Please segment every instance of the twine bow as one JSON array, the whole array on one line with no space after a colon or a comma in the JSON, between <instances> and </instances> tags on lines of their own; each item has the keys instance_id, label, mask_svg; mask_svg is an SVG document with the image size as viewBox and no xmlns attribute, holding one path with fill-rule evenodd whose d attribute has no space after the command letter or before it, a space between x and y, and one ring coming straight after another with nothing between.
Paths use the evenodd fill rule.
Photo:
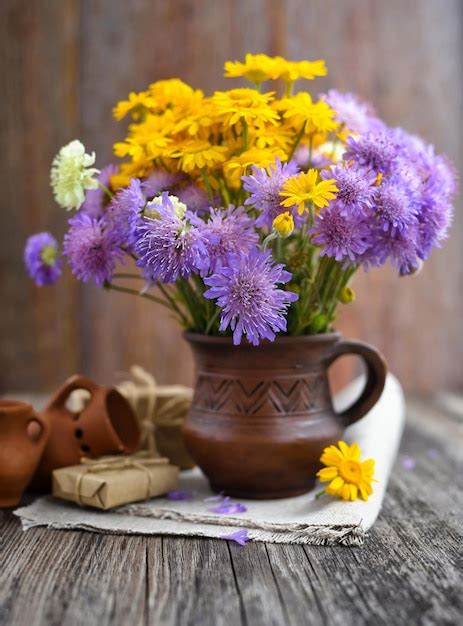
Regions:
<instances>
[{"instance_id":1,"label":"twine bow","mask_svg":"<svg viewBox=\"0 0 463 626\"><path fill-rule=\"evenodd\" d=\"M143 451L127 457L119 456L105 456L98 459L93 459L85 457L81 459L82 469L77 478L76 488L77 498L77 503L82 506L82 483L84 476L105 471L112 471L128 469L137 469L143 472L147 479L147 492L146 499L150 498L153 491L152 477L148 467L168 464L168 459L163 457L153 457L147 452Z\"/></svg>"}]
</instances>

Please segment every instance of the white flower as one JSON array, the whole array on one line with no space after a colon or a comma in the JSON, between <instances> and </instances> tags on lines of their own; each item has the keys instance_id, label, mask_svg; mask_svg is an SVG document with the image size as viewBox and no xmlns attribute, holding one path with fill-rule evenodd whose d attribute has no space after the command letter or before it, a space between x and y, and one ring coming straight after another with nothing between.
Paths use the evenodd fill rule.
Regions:
<instances>
[{"instance_id":1,"label":"white flower","mask_svg":"<svg viewBox=\"0 0 463 626\"><path fill-rule=\"evenodd\" d=\"M171 195L166 196L171 203L175 214L181 221L184 218L187 210L187 206L182 202L181 202L177 196ZM164 201L162 195L156 197L148 203L145 212L145 216L150 217L155 217L157 212L155 207L163 206Z\"/></svg>"},{"instance_id":2,"label":"white flower","mask_svg":"<svg viewBox=\"0 0 463 626\"><path fill-rule=\"evenodd\" d=\"M90 154L86 154L84 145L78 140L74 140L62 147L53 160L50 179L54 194L55 199L60 206L68 210L80 208L85 199L85 190L90 189L96 189L98 186L98 181L93 177L100 172L98 169L90 167L95 163L95 153Z\"/></svg>"}]
</instances>

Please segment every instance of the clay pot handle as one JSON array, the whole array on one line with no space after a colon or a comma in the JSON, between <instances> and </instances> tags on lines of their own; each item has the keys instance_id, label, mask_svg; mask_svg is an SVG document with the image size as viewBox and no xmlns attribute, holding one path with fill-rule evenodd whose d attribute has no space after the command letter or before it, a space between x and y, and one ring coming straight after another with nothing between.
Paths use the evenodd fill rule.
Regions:
<instances>
[{"instance_id":1,"label":"clay pot handle","mask_svg":"<svg viewBox=\"0 0 463 626\"><path fill-rule=\"evenodd\" d=\"M326 362L328 366L338 358L343 355L359 355L363 360L366 367L366 382L363 390L358 399L349 407L338 414L344 425L346 427L363 417L377 402L384 388L387 371L387 367L384 359L380 352L366 343L354 341L341 340L334 347Z\"/></svg>"},{"instance_id":2,"label":"clay pot handle","mask_svg":"<svg viewBox=\"0 0 463 626\"><path fill-rule=\"evenodd\" d=\"M47 419L38 413L34 411L28 416L26 430L28 438L33 442L36 443L40 442L43 438L47 439L49 435L50 427Z\"/></svg>"},{"instance_id":3,"label":"clay pot handle","mask_svg":"<svg viewBox=\"0 0 463 626\"><path fill-rule=\"evenodd\" d=\"M85 389L92 395L99 387L91 380L81 375L75 375L70 377L57 392L48 405L47 409L63 408L71 392L78 389Z\"/></svg>"}]
</instances>

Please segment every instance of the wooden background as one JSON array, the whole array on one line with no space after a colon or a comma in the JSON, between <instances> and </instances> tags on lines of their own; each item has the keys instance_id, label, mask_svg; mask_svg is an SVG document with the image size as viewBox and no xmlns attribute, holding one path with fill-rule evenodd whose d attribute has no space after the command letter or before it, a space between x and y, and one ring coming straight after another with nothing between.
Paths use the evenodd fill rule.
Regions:
<instances>
[{"instance_id":1,"label":"wooden background","mask_svg":"<svg viewBox=\"0 0 463 626\"><path fill-rule=\"evenodd\" d=\"M96 287L78 285L68 274L57 286L38 290L27 280L22 263L22 248L27 235L47 228L61 237L67 217L53 202L48 183L50 160L62 144L79 136L90 151L95 149L100 167L111 159L111 143L124 132L109 115L113 104L132 90L141 89L156 79L178 76L208 91L231 84L221 77L224 60L243 57L246 51L286 55L291 58L326 58L330 76L311 85L320 91L330 87L355 91L375 104L380 114L389 122L424 135L462 166L462 30L463 2L455 0L203 0L2 0L0 11L0 159L0 291L0 389L50 389L77 369L105 382L136 361L153 371L160 382L192 382L192 360L177 328L159 308L123 295L102 293ZM385 354L392 369L409 389L463 389L463 218L457 207L452 236L443 250L435 252L419 277L399 279L387 268L356 278L357 302L344 310L337 325L345 334L375 343Z\"/></svg>"}]
</instances>

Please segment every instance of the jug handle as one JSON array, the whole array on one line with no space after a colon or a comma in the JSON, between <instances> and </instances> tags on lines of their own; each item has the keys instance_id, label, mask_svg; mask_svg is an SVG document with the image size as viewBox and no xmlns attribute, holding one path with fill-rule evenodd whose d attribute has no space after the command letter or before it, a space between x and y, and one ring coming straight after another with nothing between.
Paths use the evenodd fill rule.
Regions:
<instances>
[{"instance_id":1,"label":"jug handle","mask_svg":"<svg viewBox=\"0 0 463 626\"><path fill-rule=\"evenodd\" d=\"M26 430L28 438L35 443L39 443L43 438L47 439L49 435L50 430L50 426L48 420L39 413L33 410L27 418L26 425ZM29 424L34 422L38 422L41 427L41 431L37 437L32 437L28 430Z\"/></svg>"},{"instance_id":2,"label":"jug handle","mask_svg":"<svg viewBox=\"0 0 463 626\"><path fill-rule=\"evenodd\" d=\"M360 341L340 340L333 348L326 360L326 365L329 366L338 358L343 355L357 355L364 361L366 368L366 380L365 385L360 395L356 401L344 410L338 414L344 425L346 427L360 419L376 404L382 393L386 381L387 367L384 358L380 352L368 344Z\"/></svg>"},{"instance_id":3,"label":"jug handle","mask_svg":"<svg viewBox=\"0 0 463 626\"><path fill-rule=\"evenodd\" d=\"M87 390L92 395L99 388L97 384L84 376L76 374L69 378L56 393L47 406L47 409L55 409L64 407L66 401L71 393L76 390L81 389Z\"/></svg>"}]
</instances>

